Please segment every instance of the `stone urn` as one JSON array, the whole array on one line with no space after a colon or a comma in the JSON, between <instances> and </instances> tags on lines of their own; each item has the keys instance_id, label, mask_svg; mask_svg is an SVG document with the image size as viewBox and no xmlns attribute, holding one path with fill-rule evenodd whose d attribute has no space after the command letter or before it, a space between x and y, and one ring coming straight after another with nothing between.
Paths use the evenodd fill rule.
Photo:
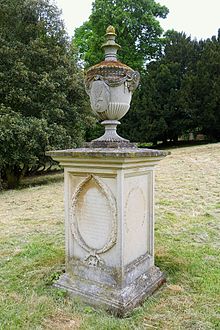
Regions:
<instances>
[{"instance_id":1,"label":"stone urn","mask_svg":"<svg viewBox=\"0 0 220 330\"><path fill-rule=\"evenodd\" d=\"M130 105L132 94L137 87L139 83L140 76L138 72L133 70L133 69L117 60L117 52L121 47L115 42L116 34L113 26L109 26L106 31L106 41L102 46L105 53L105 60L89 68L85 76L85 83L86 91L90 98L91 107L93 111L102 121L102 123L105 127L105 131L104 135L97 139L92 141L92 146L108 147L125 146L131 146L129 141L119 136L116 131L117 124L120 124L119 120L128 112Z\"/></svg>"}]
</instances>

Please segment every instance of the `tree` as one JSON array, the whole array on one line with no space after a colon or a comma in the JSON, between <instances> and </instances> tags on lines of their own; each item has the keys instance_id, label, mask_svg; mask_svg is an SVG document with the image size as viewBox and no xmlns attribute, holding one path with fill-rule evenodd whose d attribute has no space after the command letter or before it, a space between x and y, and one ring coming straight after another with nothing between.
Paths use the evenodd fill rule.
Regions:
<instances>
[{"instance_id":1,"label":"tree","mask_svg":"<svg viewBox=\"0 0 220 330\"><path fill-rule=\"evenodd\" d=\"M197 42L186 36L186 34L173 31L167 31L166 35L166 44L164 49L164 53L160 60L149 68L149 72L152 72L154 81L156 86L156 94L153 95L156 97L156 107L160 115L158 119L158 128L154 126L154 135L157 130L157 139L165 142L169 139L176 142L179 136L183 134L187 131L194 125L192 112L190 107L187 106L183 98L184 92L183 82L186 76L190 75L193 71L198 57L197 46ZM162 130L160 123L163 118L165 124Z\"/></svg>"},{"instance_id":2,"label":"tree","mask_svg":"<svg viewBox=\"0 0 220 330\"><path fill-rule=\"evenodd\" d=\"M193 71L192 74L187 76L184 82L184 86L186 91L186 104L192 110L194 122L197 124L196 127L198 132L205 134L209 139L220 140L220 80L219 76L220 68L220 29L218 35L199 42L198 49L199 56Z\"/></svg>"},{"instance_id":3,"label":"tree","mask_svg":"<svg viewBox=\"0 0 220 330\"><path fill-rule=\"evenodd\" d=\"M125 117L119 130L122 135L135 141L145 142L150 141L156 144L158 140L166 143L168 139L176 142L179 136L187 134L190 132L205 134L209 139L220 140L220 82L219 78L220 66L220 31L217 37L214 36L210 39L198 41L186 36L186 34L173 31L167 31L165 35L165 43L163 52L160 58L147 64L147 71L142 73L141 86L140 84L139 93L134 95L133 108Z\"/></svg>"},{"instance_id":4,"label":"tree","mask_svg":"<svg viewBox=\"0 0 220 330\"><path fill-rule=\"evenodd\" d=\"M127 132L132 132L134 140L142 142L150 141L155 143L159 141L165 142L169 139L177 142L178 137L186 131L192 124L193 119L190 110L183 101L182 88L182 84L184 77L192 71L196 62L197 53L196 48L197 43L183 33L172 31L168 31L165 35L165 43L163 52L158 60L148 63L146 72L143 73L141 83L138 99L134 98L133 109L133 113L128 114L126 121L126 128ZM132 122L136 122L136 127L132 127Z\"/></svg>"},{"instance_id":5,"label":"tree","mask_svg":"<svg viewBox=\"0 0 220 330\"><path fill-rule=\"evenodd\" d=\"M165 18L168 12L167 8L157 3L153 0L140 0L136 1L128 0L95 0L92 9L92 13L89 18L82 26L75 30L73 42L79 50L80 55L80 59L84 61L86 67L93 65L103 60L103 54L100 48L105 39L104 34L108 25L114 25L118 34L117 41L122 47L119 53L119 59L136 70L142 71L147 61L158 56L161 50L161 39L162 29L157 18Z\"/></svg>"},{"instance_id":6,"label":"tree","mask_svg":"<svg viewBox=\"0 0 220 330\"><path fill-rule=\"evenodd\" d=\"M34 171L51 161L49 157L45 157L45 151L49 149L73 147L81 144L84 138L86 128L91 121L87 113L88 105L84 90L82 72L76 67L76 54L67 37L57 7L46 0L10 0L6 1L0 0L0 40L1 44L0 53L0 70L1 74L0 85L0 167L1 177L7 187L13 187L17 185L20 179L25 173Z\"/></svg>"}]
</instances>

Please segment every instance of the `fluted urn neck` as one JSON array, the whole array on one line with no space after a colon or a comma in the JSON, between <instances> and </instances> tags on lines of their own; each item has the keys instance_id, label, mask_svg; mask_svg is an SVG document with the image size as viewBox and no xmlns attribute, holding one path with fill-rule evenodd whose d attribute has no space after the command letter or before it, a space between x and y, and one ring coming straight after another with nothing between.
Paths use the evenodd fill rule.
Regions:
<instances>
[{"instance_id":1,"label":"fluted urn neck","mask_svg":"<svg viewBox=\"0 0 220 330\"><path fill-rule=\"evenodd\" d=\"M115 28L114 27L110 25L106 30L106 42L101 46L104 51L105 55L105 61L117 61L117 51L122 47L114 41L117 35L115 32Z\"/></svg>"}]
</instances>

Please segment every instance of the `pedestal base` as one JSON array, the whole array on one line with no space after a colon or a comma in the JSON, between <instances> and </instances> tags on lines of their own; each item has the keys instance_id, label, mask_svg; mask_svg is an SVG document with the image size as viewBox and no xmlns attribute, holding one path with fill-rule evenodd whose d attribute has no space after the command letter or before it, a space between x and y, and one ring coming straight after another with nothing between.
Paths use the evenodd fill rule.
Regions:
<instances>
[{"instance_id":1,"label":"pedestal base","mask_svg":"<svg viewBox=\"0 0 220 330\"><path fill-rule=\"evenodd\" d=\"M73 296L82 298L86 303L100 307L120 316L124 316L137 305L154 292L164 281L164 275L154 264L154 168L167 153L159 150L131 148L109 148L84 148L50 152L49 154L64 166L65 174L65 222L66 272L60 279L55 286L69 291Z\"/></svg>"},{"instance_id":2,"label":"pedestal base","mask_svg":"<svg viewBox=\"0 0 220 330\"><path fill-rule=\"evenodd\" d=\"M59 280L54 286L66 290L74 297L80 297L85 302L93 306L101 307L114 314L123 317L135 307L142 302L148 297L165 282L165 275L156 267L154 266L131 283L123 288L118 287L113 285L109 286L97 282L75 277L73 279L67 274L62 275Z\"/></svg>"}]
</instances>

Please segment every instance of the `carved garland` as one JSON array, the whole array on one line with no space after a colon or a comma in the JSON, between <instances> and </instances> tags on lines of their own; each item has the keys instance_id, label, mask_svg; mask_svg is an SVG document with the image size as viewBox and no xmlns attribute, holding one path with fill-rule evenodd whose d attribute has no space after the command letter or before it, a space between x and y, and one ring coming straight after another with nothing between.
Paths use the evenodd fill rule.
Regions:
<instances>
[{"instance_id":1,"label":"carved garland","mask_svg":"<svg viewBox=\"0 0 220 330\"><path fill-rule=\"evenodd\" d=\"M115 73L116 74L112 77L104 77L103 75L99 74L94 75L93 77L89 79L87 78L85 81L85 86L87 94L90 95L91 87L93 81L102 81L107 85L110 87L116 87L121 85L125 83L127 83L128 90L131 92L132 92L136 89L138 85L140 80L140 76L139 72L135 71L134 71L127 73L125 76L121 77Z\"/></svg>"},{"instance_id":2,"label":"carved garland","mask_svg":"<svg viewBox=\"0 0 220 330\"><path fill-rule=\"evenodd\" d=\"M116 244L117 236L117 217L116 202L114 197L111 191L107 186L103 184L99 178L93 175L89 175L79 184L72 198L71 217L71 230L74 237L80 246L90 254L86 257L86 261L91 256L96 258L100 263L100 258L96 255L99 254L104 253L110 249ZM94 180L101 190L105 196L110 208L112 215L112 228L111 233L109 239L103 247L99 249L94 249L87 244L82 237L79 230L78 221L76 213L77 200L85 184L91 180Z\"/></svg>"}]
</instances>

